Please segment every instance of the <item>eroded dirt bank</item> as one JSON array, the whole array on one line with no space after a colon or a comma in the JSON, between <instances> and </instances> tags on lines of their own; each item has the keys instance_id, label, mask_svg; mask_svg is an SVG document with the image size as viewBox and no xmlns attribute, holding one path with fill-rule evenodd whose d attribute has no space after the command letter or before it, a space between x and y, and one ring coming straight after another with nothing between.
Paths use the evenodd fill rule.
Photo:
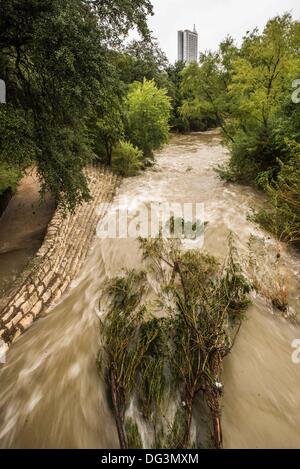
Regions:
<instances>
[{"instance_id":1,"label":"eroded dirt bank","mask_svg":"<svg viewBox=\"0 0 300 469\"><path fill-rule=\"evenodd\" d=\"M35 171L31 170L21 181L17 191L10 201L5 211L0 219L0 293L10 286L40 247L44 238L48 224L52 217L55 210L55 203L50 195L46 195L45 201L41 204L39 191L40 185Z\"/></svg>"}]
</instances>

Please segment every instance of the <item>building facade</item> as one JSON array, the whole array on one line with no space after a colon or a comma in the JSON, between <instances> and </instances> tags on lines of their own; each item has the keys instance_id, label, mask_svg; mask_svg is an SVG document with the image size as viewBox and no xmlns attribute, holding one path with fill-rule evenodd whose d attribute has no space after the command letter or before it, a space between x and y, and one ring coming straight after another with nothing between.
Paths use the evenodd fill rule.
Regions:
<instances>
[{"instance_id":1,"label":"building facade","mask_svg":"<svg viewBox=\"0 0 300 469\"><path fill-rule=\"evenodd\" d=\"M194 31L186 30L182 31L178 31L178 61L182 61L188 64L193 62L198 61L198 34L194 25Z\"/></svg>"}]
</instances>

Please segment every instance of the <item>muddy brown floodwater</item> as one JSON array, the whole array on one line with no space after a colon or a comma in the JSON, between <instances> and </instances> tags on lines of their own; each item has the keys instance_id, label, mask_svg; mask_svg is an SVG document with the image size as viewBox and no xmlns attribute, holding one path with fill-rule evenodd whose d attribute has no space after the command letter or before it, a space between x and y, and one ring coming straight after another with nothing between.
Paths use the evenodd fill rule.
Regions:
<instances>
[{"instance_id":1,"label":"muddy brown floodwater","mask_svg":"<svg viewBox=\"0 0 300 469\"><path fill-rule=\"evenodd\" d=\"M96 238L85 266L67 294L51 313L37 321L10 349L6 363L0 370L0 445L6 448L88 448L119 447L113 418L107 406L103 384L98 378L95 364L99 341L97 310L101 289L105 280L125 267L136 267L140 265L140 256L136 240L103 240ZM300 448L300 366L292 362L292 341L300 336L300 327L292 325L273 312L266 300L257 296L250 308L233 351L226 361L223 377L225 388L223 403L223 429L226 448ZM156 166L137 177L124 180L116 196L116 203L133 211L143 204L153 202L203 202L205 207L205 218L209 223L205 238L205 249L219 257L224 256L228 232L232 229L238 236L238 249L244 253L251 233L260 237L266 236L246 219L250 208L264 205L264 196L247 187L227 184L219 179L212 168L228 159L227 151L223 148L217 131L211 132L172 137L171 141L158 155ZM295 311L299 313L300 279L300 255L281 247L290 286L290 302ZM270 238L267 245L271 247L276 242Z\"/></svg>"}]
</instances>

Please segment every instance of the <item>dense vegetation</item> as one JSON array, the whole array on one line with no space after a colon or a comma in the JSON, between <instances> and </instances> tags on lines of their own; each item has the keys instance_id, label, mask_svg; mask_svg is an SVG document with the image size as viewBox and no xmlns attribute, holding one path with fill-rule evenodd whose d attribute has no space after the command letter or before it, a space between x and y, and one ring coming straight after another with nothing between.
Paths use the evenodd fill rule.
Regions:
<instances>
[{"instance_id":1,"label":"dense vegetation","mask_svg":"<svg viewBox=\"0 0 300 469\"><path fill-rule=\"evenodd\" d=\"M127 133L131 142L137 147L141 149L146 160L151 160L153 157L153 151L159 148L163 143L167 142L169 135L169 120L171 108L170 100L166 95L166 90L162 89L157 89L153 81L145 81L142 83L135 82L131 87L128 96L127 129Z\"/></svg>"},{"instance_id":2,"label":"dense vegetation","mask_svg":"<svg viewBox=\"0 0 300 469\"><path fill-rule=\"evenodd\" d=\"M256 29L246 34L240 47L236 46L231 38L227 38L220 46L217 52L210 52L201 55L200 64L192 64L183 71L182 91L186 94L181 107L182 116L193 117L221 126L231 156L229 165L220 171L223 177L230 181L254 184L266 191L270 196L271 205L270 209L256 215L256 219L268 229L276 233L281 239L299 241L300 237L300 174L299 170L300 158L300 109L297 99L292 100L292 95L298 97L293 84L300 75L300 23L293 21L289 14L269 20L262 34Z\"/></svg>"},{"instance_id":3,"label":"dense vegetation","mask_svg":"<svg viewBox=\"0 0 300 469\"><path fill-rule=\"evenodd\" d=\"M127 411L135 402L143 419L153 430L152 444L154 448L187 448L205 446L222 447L221 400L222 392L221 375L223 359L230 353L243 318L243 313L249 303L248 295L250 288L238 262L238 256L231 236L229 243L228 256L223 266L219 265L216 259L198 250L185 252L179 241L158 239L140 240L147 272L130 271L123 273L110 281L102 302L108 303L108 312L101 324L101 334L102 346L98 360L101 376L105 376L116 422L121 448L143 447L137 424ZM210 436L208 442L198 440L198 432L192 432L193 425L198 426L200 420L207 419ZM157 282L156 301L145 302L149 287ZM199 401L202 397L207 407L207 413L203 410L201 416L196 417L199 410Z\"/></svg>"},{"instance_id":4,"label":"dense vegetation","mask_svg":"<svg viewBox=\"0 0 300 469\"><path fill-rule=\"evenodd\" d=\"M41 2L37 0L3 0L1 4L0 27L0 76L7 84L7 104L0 105L0 157L1 187L15 186L15 176L34 164L41 178L43 192L50 190L57 201L70 209L90 197L83 170L84 166L96 158L103 160L105 155L108 164L112 164L113 148L119 145L118 156L120 152L119 141L124 140L127 126L131 132L132 123L127 121L127 101L128 85L136 80L155 79L160 75L161 69L155 56L147 24L147 16L153 12L150 0L130 0L125 2L118 0L49 0ZM167 108L162 105L165 119L161 118L163 129L161 135L156 131L146 149L147 156L166 139L168 117ZM135 27L143 39L122 51L122 44L130 29ZM145 57L144 62L136 58L137 50L146 42L150 53ZM154 95L154 84L144 84L145 91L152 86ZM140 143L138 137L133 144ZM128 100L130 109L131 92ZM134 119L133 112L129 118Z\"/></svg>"},{"instance_id":5,"label":"dense vegetation","mask_svg":"<svg viewBox=\"0 0 300 469\"><path fill-rule=\"evenodd\" d=\"M16 188L20 177L20 174L17 169L14 168L7 164L1 164L0 169L0 197L9 187L13 192Z\"/></svg>"}]
</instances>

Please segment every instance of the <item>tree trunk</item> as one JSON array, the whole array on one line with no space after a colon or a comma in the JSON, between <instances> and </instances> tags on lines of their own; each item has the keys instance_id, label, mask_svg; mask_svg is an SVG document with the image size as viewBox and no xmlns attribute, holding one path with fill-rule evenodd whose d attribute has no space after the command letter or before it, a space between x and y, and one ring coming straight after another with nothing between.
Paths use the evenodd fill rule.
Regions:
<instances>
[{"instance_id":1,"label":"tree trunk","mask_svg":"<svg viewBox=\"0 0 300 469\"><path fill-rule=\"evenodd\" d=\"M185 412L185 429L183 439L180 446L181 448L186 449L189 447L190 443L190 433L192 420L193 406L193 398L188 398L190 399L185 399L185 405L186 403Z\"/></svg>"},{"instance_id":2,"label":"tree trunk","mask_svg":"<svg viewBox=\"0 0 300 469\"><path fill-rule=\"evenodd\" d=\"M222 432L221 419L220 412L211 409L212 420L213 424L213 432L215 445L217 449L222 449L223 447L223 439Z\"/></svg>"},{"instance_id":3,"label":"tree trunk","mask_svg":"<svg viewBox=\"0 0 300 469\"><path fill-rule=\"evenodd\" d=\"M120 446L121 449L128 449L128 445L126 436L124 428L124 419L125 411L124 407L123 398L119 393L117 388L115 376L113 371L111 371L111 381L112 399L114 410L115 418L118 434Z\"/></svg>"},{"instance_id":4,"label":"tree trunk","mask_svg":"<svg viewBox=\"0 0 300 469\"><path fill-rule=\"evenodd\" d=\"M112 147L109 143L109 142L106 141L105 144L106 153L107 161L108 166L111 167L112 165Z\"/></svg>"}]
</instances>

